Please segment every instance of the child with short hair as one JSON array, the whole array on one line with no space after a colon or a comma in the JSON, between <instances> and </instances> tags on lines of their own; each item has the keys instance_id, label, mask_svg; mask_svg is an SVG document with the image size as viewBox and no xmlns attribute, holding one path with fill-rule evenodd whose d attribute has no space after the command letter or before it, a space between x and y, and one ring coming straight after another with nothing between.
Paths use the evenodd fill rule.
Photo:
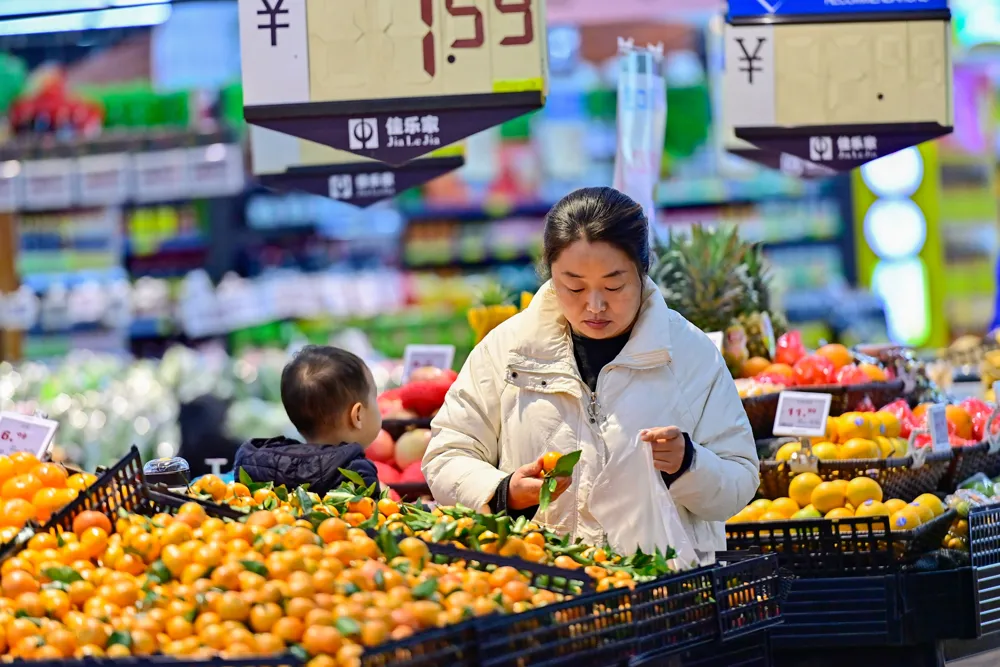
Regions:
<instances>
[{"instance_id":1,"label":"child with short hair","mask_svg":"<svg viewBox=\"0 0 1000 667\"><path fill-rule=\"evenodd\" d=\"M347 481L339 469L350 470L360 475L367 485L378 484L376 466L364 456L364 451L375 439L381 428L382 420L377 401L377 390L371 372L359 357L338 347L304 346L284 368L281 377L281 400L288 416L306 443L283 437L249 440L241 446L236 455L234 469L237 476L241 467L254 482L273 482L291 489L308 483L310 491L322 495Z\"/></svg>"}]
</instances>

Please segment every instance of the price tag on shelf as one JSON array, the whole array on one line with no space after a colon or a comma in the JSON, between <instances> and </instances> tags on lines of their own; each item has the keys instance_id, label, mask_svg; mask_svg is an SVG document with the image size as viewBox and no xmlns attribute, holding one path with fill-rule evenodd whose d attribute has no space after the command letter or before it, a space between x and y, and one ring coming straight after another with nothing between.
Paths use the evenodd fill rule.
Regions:
<instances>
[{"instance_id":1,"label":"price tag on shelf","mask_svg":"<svg viewBox=\"0 0 1000 667\"><path fill-rule=\"evenodd\" d=\"M773 432L776 436L816 437L825 435L827 419L830 409L832 398L830 394L815 392L782 391L779 395L779 399L774 423Z\"/></svg>"},{"instance_id":2,"label":"price tag on shelf","mask_svg":"<svg viewBox=\"0 0 1000 667\"><path fill-rule=\"evenodd\" d=\"M83 156L77 159L77 165L79 192L78 200L81 205L107 206L120 204L130 197L131 156L124 153Z\"/></svg>"},{"instance_id":3,"label":"price tag on shelf","mask_svg":"<svg viewBox=\"0 0 1000 667\"><path fill-rule=\"evenodd\" d=\"M950 451L951 447L946 416L946 406L942 404L937 404L930 407L926 412L927 428L931 437L932 450L936 452L943 451Z\"/></svg>"},{"instance_id":4,"label":"price tag on shelf","mask_svg":"<svg viewBox=\"0 0 1000 667\"><path fill-rule=\"evenodd\" d=\"M404 353L403 382L407 382L411 372L422 367L431 367L443 369L451 369L454 361L455 351L455 345L432 345L414 344L406 346Z\"/></svg>"},{"instance_id":5,"label":"price tag on shelf","mask_svg":"<svg viewBox=\"0 0 1000 667\"><path fill-rule=\"evenodd\" d=\"M244 174L243 153L239 146L221 143L187 149L190 179L190 194L211 197L233 194L242 190L244 183Z\"/></svg>"},{"instance_id":6,"label":"price tag on shelf","mask_svg":"<svg viewBox=\"0 0 1000 667\"><path fill-rule=\"evenodd\" d=\"M717 349L721 352L723 348L724 336L723 332L717 331L713 332L709 332L706 334L710 340L714 343Z\"/></svg>"},{"instance_id":7,"label":"price tag on shelf","mask_svg":"<svg viewBox=\"0 0 1000 667\"><path fill-rule=\"evenodd\" d=\"M30 210L49 209L64 209L71 206L75 197L75 180L76 172L74 160L66 158L52 158L54 159L34 160L23 162L23 207Z\"/></svg>"},{"instance_id":8,"label":"price tag on shelf","mask_svg":"<svg viewBox=\"0 0 1000 667\"><path fill-rule=\"evenodd\" d=\"M0 454L9 455L16 452L28 452L33 454L41 460L46 459L59 423L57 421L6 411L0 413Z\"/></svg>"},{"instance_id":9,"label":"price tag on shelf","mask_svg":"<svg viewBox=\"0 0 1000 667\"><path fill-rule=\"evenodd\" d=\"M189 176L187 153L185 149L166 150L138 153L133 156L135 180L134 199L139 202L163 201L181 198L188 194Z\"/></svg>"},{"instance_id":10,"label":"price tag on shelf","mask_svg":"<svg viewBox=\"0 0 1000 667\"><path fill-rule=\"evenodd\" d=\"M13 160L7 161L0 161L0 212L12 212L18 210L21 198L22 165L19 161Z\"/></svg>"}]
</instances>

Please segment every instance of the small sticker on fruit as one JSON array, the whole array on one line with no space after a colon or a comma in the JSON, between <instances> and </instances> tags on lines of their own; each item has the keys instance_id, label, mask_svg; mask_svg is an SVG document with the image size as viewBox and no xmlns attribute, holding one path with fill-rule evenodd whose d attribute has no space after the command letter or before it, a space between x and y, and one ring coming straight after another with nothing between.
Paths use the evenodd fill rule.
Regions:
<instances>
[{"instance_id":1,"label":"small sticker on fruit","mask_svg":"<svg viewBox=\"0 0 1000 667\"><path fill-rule=\"evenodd\" d=\"M555 492L560 477L570 477L583 452L578 450L564 455L557 452L548 452L543 457L543 471L542 476L543 480L540 494L539 511L546 511L552 500L552 496Z\"/></svg>"}]
</instances>

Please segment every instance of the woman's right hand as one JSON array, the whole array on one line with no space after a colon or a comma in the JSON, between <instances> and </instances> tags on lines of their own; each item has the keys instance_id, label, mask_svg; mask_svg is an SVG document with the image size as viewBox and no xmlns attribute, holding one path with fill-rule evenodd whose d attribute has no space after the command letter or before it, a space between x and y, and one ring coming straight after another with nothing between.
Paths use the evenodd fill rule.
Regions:
<instances>
[{"instance_id":1,"label":"woman's right hand","mask_svg":"<svg viewBox=\"0 0 1000 667\"><path fill-rule=\"evenodd\" d=\"M514 510L522 510L539 505L543 479L541 475L543 468L542 457L537 460L521 467L513 473L508 489L507 506ZM553 501L566 491L572 482L572 476L558 477L555 491L550 499Z\"/></svg>"}]
</instances>

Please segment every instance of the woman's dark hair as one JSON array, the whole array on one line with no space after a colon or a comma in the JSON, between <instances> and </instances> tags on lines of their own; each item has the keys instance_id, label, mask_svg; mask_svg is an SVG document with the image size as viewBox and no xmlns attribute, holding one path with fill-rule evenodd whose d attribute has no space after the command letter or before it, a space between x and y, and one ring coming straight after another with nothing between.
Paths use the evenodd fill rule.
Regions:
<instances>
[{"instance_id":1,"label":"woman's dark hair","mask_svg":"<svg viewBox=\"0 0 1000 667\"><path fill-rule=\"evenodd\" d=\"M611 187L590 187L579 189L567 195L554 205L546 217L543 238L543 256L539 270L543 278L551 277L551 265L567 247L582 239L591 243L604 242L616 247L630 257L642 276L647 273L650 265L650 253L648 221L640 205L626 195Z\"/></svg>"}]
</instances>

